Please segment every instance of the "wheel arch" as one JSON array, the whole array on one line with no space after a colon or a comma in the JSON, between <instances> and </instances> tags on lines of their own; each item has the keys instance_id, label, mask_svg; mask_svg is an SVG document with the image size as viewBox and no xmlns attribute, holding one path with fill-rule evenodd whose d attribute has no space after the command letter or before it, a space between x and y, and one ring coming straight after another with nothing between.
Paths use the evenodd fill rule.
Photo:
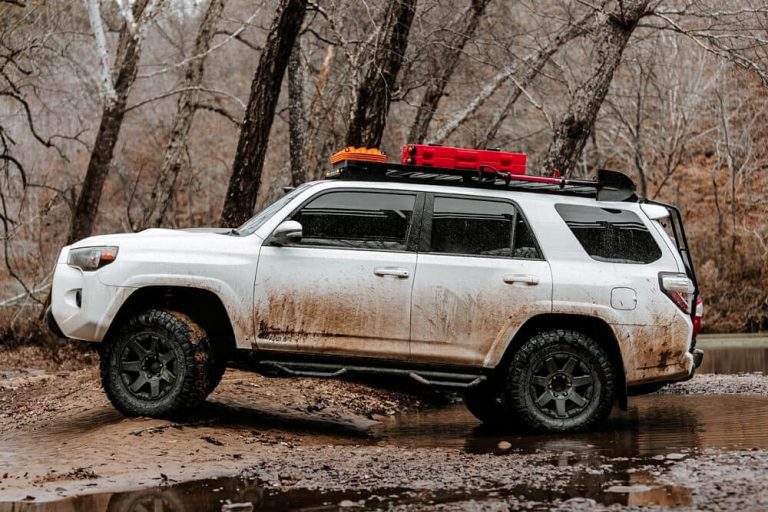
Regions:
<instances>
[{"instance_id":1,"label":"wheel arch","mask_svg":"<svg viewBox=\"0 0 768 512\"><path fill-rule=\"evenodd\" d=\"M622 410L627 410L627 396L626 375L620 347L614 332L610 325L600 318L583 315L545 313L533 317L526 321L516 333L506 349L496 368L504 368L521 345L537 333L557 329L563 329L574 330L586 335L593 339L605 349L609 356L610 360L617 372L618 398L619 405Z\"/></svg>"},{"instance_id":2,"label":"wheel arch","mask_svg":"<svg viewBox=\"0 0 768 512\"><path fill-rule=\"evenodd\" d=\"M236 348L236 339L230 317L220 297L212 291L200 288L169 286L147 286L135 290L124 302L113 319L104 337L105 342L114 334L122 323L139 312L157 308L163 308L183 313L199 324L209 335L212 350L228 359Z\"/></svg>"}]
</instances>

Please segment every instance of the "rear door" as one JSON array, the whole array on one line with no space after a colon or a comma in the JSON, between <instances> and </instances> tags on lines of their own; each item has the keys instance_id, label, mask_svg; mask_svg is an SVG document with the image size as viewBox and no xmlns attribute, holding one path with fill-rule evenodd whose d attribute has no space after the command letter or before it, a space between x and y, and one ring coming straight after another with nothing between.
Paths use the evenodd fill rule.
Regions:
<instances>
[{"instance_id":1,"label":"rear door","mask_svg":"<svg viewBox=\"0 0 768 512\"><path fill-rule=\"evenodd\" d=\"M414 229L414 212L423 209L423 196L413 192L363 189L333 189L314 196L285 219L301 222L304 236L299 243L281 247L266 241L260 252L255 287L255 320L258 349L305 352L319 354L382 357L407 360L409 351L411 289L416 268L416 246L418 233Z\"/></svg>"},{"instance_id":2,"label":"rear door","mask_svg":"<svg viewBox=\"0 0 768 512\"><path fill-rule=\"evenodd\" d=\"M502 350L522 323L533 315L551 311L552 280L548 263L544 260L526 221L515 204L506 200L446 194L427 195L413 297L411 320L411 357L416 361L477 365L493 359L492 353Z\"/></svg>"}]
</instances>

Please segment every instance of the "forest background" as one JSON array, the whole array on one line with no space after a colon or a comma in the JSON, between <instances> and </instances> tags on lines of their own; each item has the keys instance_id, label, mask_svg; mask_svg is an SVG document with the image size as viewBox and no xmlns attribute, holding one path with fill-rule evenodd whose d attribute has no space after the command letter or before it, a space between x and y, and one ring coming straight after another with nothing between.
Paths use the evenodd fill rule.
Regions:
<instances>
[{"instance_id":1,"label":"forest background","mask_svg":"<svg viewBox=\"0 0 768 512\"><path fill-rule=\"evenodd\" d=\"M49 292L53 266L62 245L92 234L136 231L150 227L234 226L283 194L283 188L322 176L330 154L347 145L379 146L396 160L402 144L424 142L469 147L493 147L528 153L530 174L549 174L554 167L573 177L590 176L598 168L620 169L633 176L641 196L678 204L684 214L706 308L704 329L712 333L768 330L768 101L768 4L748 0L267 0L0 0L0 225L3 229L0 274L0 339L5 344L40 343L49 338L40 317Z\"/></svg>"}]
</instances>

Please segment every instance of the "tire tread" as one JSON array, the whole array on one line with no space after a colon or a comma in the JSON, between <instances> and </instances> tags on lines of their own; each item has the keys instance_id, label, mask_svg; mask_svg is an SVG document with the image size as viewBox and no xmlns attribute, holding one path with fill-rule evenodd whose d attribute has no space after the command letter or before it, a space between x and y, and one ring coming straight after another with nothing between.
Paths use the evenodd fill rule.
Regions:
<instances>
[{"instance_id":1,"label":"tire tread","mask_svg":"<svg viewBox=\"0 0 768 512\"><path fill-rule=\"evenodd\" d=\"M522 344L513 356L508 368L507 383L504 401L510 412L521 425L531 430L556 432L590 430L602 423L610 413L616 396L616 372L607 353L594 339L579 331L564 329L554 329L554 330L539 332ZM586 351L597 363L599 370L602 374L600 402L593 414L582 423L577 425L570 424L567 420L554 420L544 421L532 413L523 398L528 384L520 381L521 370L527 366L534 354L556 345L561 345Z\"/></svg>"},{"instance_id":2,"label":"tire tread","mask_svg":"<svg viewBox=\"0 0 768 512\"><path fill-rule=\"evenodd\" d=\"M140 313L132 317L119 328L114 338L105 341L100 359L100 372L102 384L109 399L118 410L128 416L166 417L180 411L192 409L204 401L209 392L213 368L213 363L208 337L204 330L188 316L182 313L165 309L152 309ZM161 403L142 402L129 396L118 381L121 377L113 363L115 351L119 349L119 340L141 329L164 331L173 336L180 345L185 356L185 378L179 391L170 399Z\"/></svg>"}]
</instances>

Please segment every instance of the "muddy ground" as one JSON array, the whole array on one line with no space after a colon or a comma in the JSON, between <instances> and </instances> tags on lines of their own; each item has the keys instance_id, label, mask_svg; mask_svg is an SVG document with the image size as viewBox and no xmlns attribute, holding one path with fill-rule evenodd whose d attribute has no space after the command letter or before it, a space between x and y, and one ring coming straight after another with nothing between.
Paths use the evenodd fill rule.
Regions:
<instances>
[{"instance_id":1,"label":"muddy ground","mask_svg":"<svg viewBox=\"0 0 768 512\"><path fill-rule=\"evenodd\" d=\"M768 473L768 433L764 427L768 411L768 377L758 374L720 376L702 375L689 382L666 388L662 394L631 399L629 412L616 411L602 432L564 436L535 436L521 433L488 431L447 398L427 393L415 395L375 389L359 383L306 379L270 379L237 370L228 370L220 386L198 412L175 421L123 417L111 407L100 388L94 359L83 363L38 361L41 371L28 370L37 360L33 348L6 352L0 359L0 511L21 510L85 511L90 510L221 510L227 499L255 503L259 511L297 508L342 509L493 510L522 509L632 509L640 507L676 507L707 510L768 509L768 487L763 476ZM112 493L140 489L127 495Z\"/></svg>"}]
</instances>

